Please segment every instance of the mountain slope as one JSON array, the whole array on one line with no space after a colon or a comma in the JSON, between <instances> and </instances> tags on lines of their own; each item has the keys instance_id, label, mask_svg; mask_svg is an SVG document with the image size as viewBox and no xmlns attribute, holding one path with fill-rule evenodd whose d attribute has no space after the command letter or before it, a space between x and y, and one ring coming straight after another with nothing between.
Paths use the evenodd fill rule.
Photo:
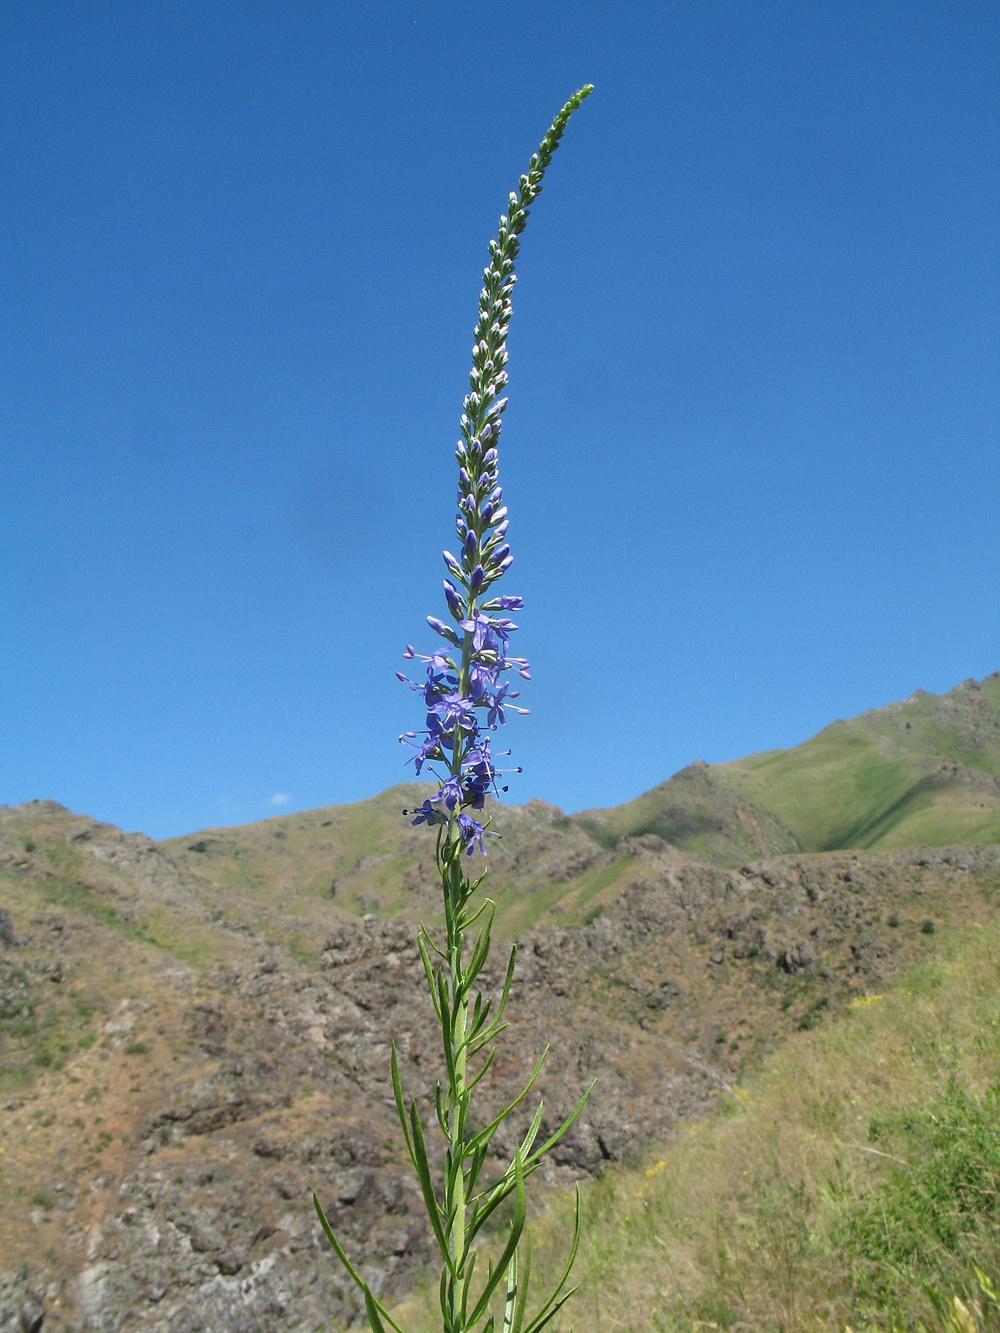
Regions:
<instances>
[{"instance_id":1,"label":"mountain slope","mask_svg":"<svg viewBox=\"0 0 1000 1333\"><path fill-rule=\"evenodd\" d=\"M893 849L910 843L939 844L961 841L991 842L1000 840L1000 672L981 682L966 681L941 697L920 691L901 702L832 724L797 748L755 756L722 767L737 791L774 812L804 850L828 850L847 847Z\"/></svg>"},{"instance_id":2,"label":"mountain slope","mask_svg":"<svg viewBox=\"0 0 1000 1333\"><path fill-rule=\"evenodd\" d=\"M419 804L433 789L429 784L411 783L394 787L368 800L277 817L249 825L206 830L159 844L190 883L197 884L219 909L245 915L252 905L257 922L274 921L274 929L286 932L294 922L307 933L331 906L353 915L402 916L413 921L437 917L440 893L433 864L434 839L425 826L414 828L401 811ZM612 882L625 886L630 859L627 850L616 855L555 807L537 799L524 806L488 805L501 838L491 842L488 885L498 904L498 926L509 939L551 913L574 916L591 907L594 896Z\"/></svg>"},{"instance_id":3,"label":"mountain slope","mask_svg":"<svg viewBox=\"0 0 1000 1333\"><path fill-rule=\"evenodd\" d=\"M356 1318L358 1303L320 1239L308 1199L314 1186L368 1275L389 1296L405 1293L428 1258L428 1238L392 1119L387 1042L396 1041L405 1081L429 1117L439 1068L434 1018L410 922L357 917L329 897L292 893L290 911L277 887L283 851L264 843L256 855L277 858L272 903L258 862L244 856L247 880L214 893L148 839L40 802L0 811L0 1326L18 1329L21 1309L44 1312L44 1328L72 1333L308 1333L333 1317ZM550 1128L595 1076L594 1097L551 1163L552 1184L583 1178L665 1136L678 1119L701 1113L745 1069L795 1030L821 1024L858 994L881 989L900 968L933 955L952 927L993 912L1000 880L1000 848L974 847L881 855L856 851L775 857L733 871L677 851L653 835L623 841L615 860L545 807L529 814L524 844L509 843L506 874L558 908L597 883L586 911L569 906L547 924L524 933L502 1054L482 1088L482 1112L510 1098L544 1045L552 1046L539 1086ZM540 847L558 881L518 858L528 845ZM574 877L573 847L609 858ZM498 952L485 983L498 986L503 959Z\"/></svg>"},{"instance_id":4,"label":"mountain slope","mask_svg":"<svg viewBox=\"0 0 1000 1333\"><path fill-rule=\"evenodd\" d=\"M623 838L653 833L680 847L732 865L753 855L858 848L889 850L909 845L1000 841L1000 672L980 682L968 680L941 697L920 690L904 701L835 722L800 745L721 764L694 764L632 801L609 811L583 811L574 821L606 846L615 849Z\"/></svg>"},{"instance_id":5,"label":"mountain slope","mask_svg":"<svg viewBox=\"0 0 1000 1333\"><path fill-rule=\"evenodd\" d=\"M494 829L503 835L491 847L489 884L499 906L498 926L508 937L555 916L574 921L626 889L634 877L636 839L650 838L730 867L764 856L852 848L892 850L905 846L1000 841L1000 672L981 682L967 681L941 697L920 691L904 701L836 722L798 746L719 764L696 762L623 806L569 815L539 799L522 806L489 803ZM432 917L438 905L430 838L400 813L425 799L431 784L409 782L357 803L273 817L255 824L206 830L161 843L189 881L199 885L222 911L231 896L243 906L256 902L263 919L276 911L286 925L294 917L304 930L329 901L353 915Z\"/></svg>"}]
</instances>

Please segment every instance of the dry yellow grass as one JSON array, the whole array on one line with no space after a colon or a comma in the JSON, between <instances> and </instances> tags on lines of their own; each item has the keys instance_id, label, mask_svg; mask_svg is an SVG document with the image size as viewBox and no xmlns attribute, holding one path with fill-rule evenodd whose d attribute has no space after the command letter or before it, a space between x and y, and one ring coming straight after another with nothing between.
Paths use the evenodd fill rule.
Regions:
<instances>
[{"instance_id":1,"label":"dry yellow grass","mask_svg":"<svg viewBox=\"0 0 1000 1333\"><path fill-rule=\"evenodd\" d=\"M759 1073L721 1099L717 1114L680 1128L669 1144L634 1170L613 1170L584 1192L585 1231L576 1273L581 1289L552 1326L554 1332L627 1333L703 1328L786 1330L906 1326L933 1314L926 1293L916 1279L908 1303L878 1310L859 1293L859 1260L837 1241L846 1219L878 1186L896 1153L873 1143L868 1130L874 1118L933 1108L952 1086L980 1099L1000 1074L1000 929L995 922L963 934L940 959L909 974L894 992L856 998L841 1017L820 1029L793 1035ZM569 1229L569 1207L558 1202L536 1223L534 1264L540 1288L557 1269ZM1000 1261L1000 1232L986 1220L968 1254L958 1256L954 1270ZM406 1330L433 1330L433 1295L425 1292L400 1309L398 1318Z\"/></svg>"}]
</instances>

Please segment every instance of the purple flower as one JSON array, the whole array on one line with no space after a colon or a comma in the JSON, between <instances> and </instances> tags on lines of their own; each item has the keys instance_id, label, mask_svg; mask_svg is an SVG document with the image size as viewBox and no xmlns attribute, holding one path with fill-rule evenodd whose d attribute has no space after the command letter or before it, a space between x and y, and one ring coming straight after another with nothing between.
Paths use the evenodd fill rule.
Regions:
<instances>
[{"instance_id":1,"label":"purple flower","mask_svg":"<svg viewBox=\"0 0 1000 1333\"><path fill-rule=\"evenodd\" d=\"M457 822L460 834L466 845L466 855L471 856L477 844L481 853L485 856L485 848L483 844L483 836L485 831L482 823L463 813L458 815Z\"/></svg>"},{"instance_id":2,"label":"purple flower","mask_svg":"<svg viewBox=\"0 0 1000 1333\"><path fill-rule=\"evenodd\" d=\"M461 781L456 777L451 777L446 781L433 799L434 802L444 803L449 812L453 811L461 801L463 795Z\"/></svg>"},{"instance_id":3,"label":"purple flower","mask_svg":"<svg viewBox=\"0 0 1000 1333\"><path fill-rule=\"evenodd\" d=\"M436 717L438 724L444 732L457 726L464 731L473 731L476 727L475 712L475 702L470 698L462 695L456 690L450 690L435 700L428 710L428 725L431 726L430 717Z\"/></svg>"},{"instance_id":4,"label":"purple flower","mask_svg":"<svg viewBox=\"0 0 1000 1333\"><path fill-rule=\"evenodd\" d=\"M519 697L519 692L515 691L511 692L508 684L504 683L496 692L491 700L488 715L488 725L493 729L505 723L506 719L504 706L505 700ZM521 714L526 714L530 711L507 702L506 706Z\"/></svg>"},{"instance_id":5,"label":"purple flower","mask_svg":"<svg viewBox=\"0 0 1000 1333\"><path fill-rule=\"evenodd\" d=\"M478 810L483 808L486 795L492 790L496 790L495 780L496 772L493 766L488 747L488 741L483 741L480 746L468 753L466 757L466 767L463 777L465 792L464 804Z\"/></svg>"},{"instance_id":6,"label":"purple flower","mask_svg":"<svg viewBox=\"0 0 1000 1333\"><path fill-rule=\"evenodd\" d=\"M456 682L454 676L435 671L432 667L428 667L427 679L423 686L417 687L422 691L426 705L431 708L438 703L440 699Z\"/></svg>"},{"instance_id":7,"label":"purple flower","mask_svg":"<svg viewBox=\"0 0 1000 1333\"><path fill-rule=\"evenodd\" d=\"M487 701L487 697L496 687L500 668L495 660L487 662L480 660L479 656L474 656L469 668L469 689L470 695L479 705Z\"/></svg>"},{"instance_id":8,"label":"purple flower","mask_svg":"<svg viewBox=\"0 0 1000 1333\"><path fill-rule=\"evenodd\" d=\"M447 823L447 817L440 811L435 809L430 799L426 799L417 811L403 810L404 814L415 814L415 818L411 820L411 825L417 825L426 821L429 825Z\"/></svg>"},{"instance_id":9,"label":"purple flower","mask_svg":"<svg viewBox=\"0 0 1000 1333\"><path fill-rule=\"evenodd\" d=\"M416 774L420 774L425 763L431 760L438 760L443 759L440 743L440 738L437 734L426 733L423 740L418 742L416 738L416 733L410 732L400 735L399 742L405 744L416 751L408 762L413 762Z\"/></svg>"},{"instance_id":10,"label":"purple flower","mask_svg":"<svg viewBox=\"0 0 1000 1333\"><path fill-rule=\"evenodd\" d=\"M424 662L427 668L428 678L432 676L443 677L447 675L454 676L456 669L453 659L443 650L438 650L430 655L418 654L408 646L408 650L403 654L404 658L413 659ZM420 683L414 682L402 673L397 671L396 675L399 680L410 685L415 690L422 691L426 690L426 682Z\"/></svg>"},{"instance_id":11,"label":"purple flower","mask_svg":"<svg viewBox=\"0 0 1000 1333\"><path fill-rule=\"evenodd\" d=\"M459 622L459 627L472 636L472 645L475 652L489 651L494 652L501 646L505 647L510 635L518 627L508 619L495 619L477 610L472 616Z\"/></svg>"}]
</instances>

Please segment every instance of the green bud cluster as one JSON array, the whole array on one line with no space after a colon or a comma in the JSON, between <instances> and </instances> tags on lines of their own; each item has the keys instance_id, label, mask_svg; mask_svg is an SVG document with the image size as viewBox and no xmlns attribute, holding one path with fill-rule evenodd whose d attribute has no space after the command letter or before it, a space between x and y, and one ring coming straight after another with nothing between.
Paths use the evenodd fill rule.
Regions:
<instances>
[{"instance_id":1,"label":"green bud cluster","mask_svg":"<svg viewBox=\"0 0 1000 1333\"><path fill-rule=\"evenodd\" d=\"M528 171L519 177L518 190L508 195L508 211L500 217L496 236L488 244L489 262L484 271L473 341L469 391L464 400L460 426L462 437L456 449L459 474L457 531L463 543L471 530L475 539L458 560L445 553L447 567L475 596L484 591L504 573L511 562L505 558L504 531L496 531L503 518L497 484L496 453L506 401L501 395L508 381L506 341L512 312L512 295L516 278L514 267L531 206L542 189L542 180L571 115L593 89L586 84L562 108L529 164Z\"/></svg>"}]
</instances>

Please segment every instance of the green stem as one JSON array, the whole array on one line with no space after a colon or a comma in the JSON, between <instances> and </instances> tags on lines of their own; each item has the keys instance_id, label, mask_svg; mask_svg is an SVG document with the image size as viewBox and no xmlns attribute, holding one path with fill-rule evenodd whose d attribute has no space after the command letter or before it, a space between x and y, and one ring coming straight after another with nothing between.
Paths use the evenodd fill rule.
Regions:
<instances>
[{"instance_id":1,"label":"green stem","mask_svg":"<svg viewBox=\"0 0 1000 1333\"><path fill-rule=\"evenodd\" d=\"M450 1013L447 1036L449 1074L447 1132L448 1143L445 1188L445 1207L450 1219L447 1241L452 1272L443 1312L447 1333L465 1333L462 1307L468 1243L466 1155L468 1096L467 1074L468 988L464 972L464 919L469 887L462 870L462 841L454 815L450 820L440 848L439 864L445 899L447 978Z\"/></svg>"},{"instance_id":2,"label":"green stem","mask_svg":"<svg viewBox=\"0 0 1000 1333\"><path fill-rule=\"evenodd\" d=\"M466 1191L465 1168L466 1072L466 1051L465 1042L468 1008L468 1002L460 983L462 935L459 931L454 942L455 952L452 965L453 1033L452 1038L455 1074L450 1122L452 1159L452 1196L449 1202L453 1212L451 1251L456 1271L464 1276L466 1253Z\"/></svg>"}]
</instances>

